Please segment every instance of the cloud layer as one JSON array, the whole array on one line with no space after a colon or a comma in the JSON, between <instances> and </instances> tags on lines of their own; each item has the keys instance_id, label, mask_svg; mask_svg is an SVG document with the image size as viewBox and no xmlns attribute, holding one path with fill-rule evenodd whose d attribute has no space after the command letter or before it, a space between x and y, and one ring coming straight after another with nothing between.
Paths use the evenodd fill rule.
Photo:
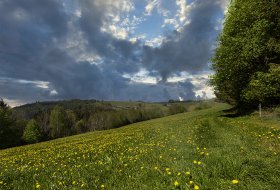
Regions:
<instances>
[{"instance_id":1,"label":"cloud layer","mask_svg":"<svg viewBox=\"0 0 280 190\"><path fill-rule=\"evenodd\" d=\"M216 38L219 32L216 28L223 15L226 1L218 0L211 0L207 1L199 0L194 1L185 9L178 14L189 21L180 28L163 32L164 37L162 43L157 46L147 46L144 39L138 38L135 29L137 25L152 15L155 6L161 10L160 1L149 2L143 8L142 16L133 15L136 10L140 10L133 1L112 0L108 1L96 0L82 0L72 3L68 1L50 0L43 1L31 0L3 0L0 4L0 96L10 100L17 100L21 102L30 102L40 100L46 100L80 98L85 99L93 98L108 100L130 100L163 101L171 98L176 99L180 97L186 99L196 99L195 91L197 88L190 79L185 79L180 82L168 83L168 78L183 72L190 74L198 74L208 70L208 64ZM132 76L144 69L148 72L146 77L157 77L157 83L153 84L135 81L125 76ZM168 17L169 12L162 12L158 11L164 17ZM178 11L183 7L180 3Z\"/></svg>"}]
</instances>

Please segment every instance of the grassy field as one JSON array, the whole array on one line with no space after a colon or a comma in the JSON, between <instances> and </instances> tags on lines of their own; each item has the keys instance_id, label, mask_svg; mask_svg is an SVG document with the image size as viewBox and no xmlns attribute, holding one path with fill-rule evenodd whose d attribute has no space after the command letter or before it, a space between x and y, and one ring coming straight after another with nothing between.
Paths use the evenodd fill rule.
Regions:
<instances>
[{"instance_id":1,"label":"grassy field","mask_svg":"<svg viewBox=\"0 0 280 190\"><path fill-rule=\"evenodd\" d=\"M126 189L156 189L160 190L167 189L217 189L224 190L228 189L273 190L280 189L280 124L278 120L261 119L256 116L230 117L223 116L222 110L229 108L226 104L217 104L209 109L184 113L153 120L138 123L117 129L84 134L33 145L9 149L0 151L0 189L16 189L20 190L41 189L111 189L115 190Z\"/></svg>"}]
</instances>

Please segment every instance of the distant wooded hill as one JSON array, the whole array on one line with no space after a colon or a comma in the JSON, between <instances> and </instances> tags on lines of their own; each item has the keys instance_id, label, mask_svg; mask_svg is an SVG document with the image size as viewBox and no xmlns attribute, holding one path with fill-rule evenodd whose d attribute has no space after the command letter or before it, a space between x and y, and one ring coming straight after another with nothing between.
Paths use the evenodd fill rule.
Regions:
<instances>
[{"instance_id":1,"label":"distant wooded hill","mask_svg":"<svg viewBox=\"0 0 280 190\"><path fill-rule=\"evenodd\" d=\"M87 132L91 131L111 129L137 122L179 113L196 109L201 109L209 107L209 102L195 102L191 101L183 102L170 101L166 103L125 102L88 100L63 100L65 101L45 102L38 102L17 107L12 109L3 103L0 116L3 121L3 127L1 126L0 148L4 148L54 139Z\"/></svg>"}]
</instances>

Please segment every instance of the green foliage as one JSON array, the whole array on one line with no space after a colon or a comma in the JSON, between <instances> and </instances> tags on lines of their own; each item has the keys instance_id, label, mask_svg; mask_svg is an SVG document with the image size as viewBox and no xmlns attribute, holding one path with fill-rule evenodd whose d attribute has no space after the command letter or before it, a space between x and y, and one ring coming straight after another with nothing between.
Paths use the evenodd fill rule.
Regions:
<instances>
[{"instance_id":1,"label":"green foliage","mask_svg":"<svg viewBox=\"0 0 280 190\"><path fill-rule=\"evenodd\" d=\"M0 189L6 190L15 189L25 190L36 189L59 189L63 190L76 189L133 190L137 189L144 190L192 190L196 189L209 190L278 190L280 182L280 167L279 163L280 145L279 141L280 135L280 128L279 121L263 120L258 117L250 116L230 118L223 116L222 110L230 108L224 104L216 104L212 108L203 110L174 115L163 118L133 124L122 128L83 134L42 143L0 151Z\"/></svg>"},{"instance_id":2,"label":"green foliage","mask_svg":"<svg viewBox=\"0 0 280 190\"><path fill-rule=\"evenodd\" d=\"M50 122L49 126L50 130L50 137L53 138L57 138L67 136L67 135L69 132L67 129L66 120L66 116L65 112L63 108L59 106L55 106L53 110L51 111L50 118Z\"/></svg>"},{"instance_id":3,"label":"green foliage","mask_svg":"<svg viewBox=\"0 0 280 190\"><path fill-rule=\"evenodd\" d=\"M10 111L11 121L14 121L11 127L7 128L12 132L8 132L13 136L6 139L12 139L13 145L19 145L24 143L19 141L23 138L24 129L26 129L26 124L29 120L34 119L39 127L40 135L40 141L45 141L62 137L98 130L104 130L121 127L133 123L147 120L166 116L171 114L170 109L174 103L172 114L184 112L182 111L192 110L200 103L195 101L166 103L156 103L134 102L103 102L92 100L68 100L70 101L47 102L38 102L14 108ZM7 106L4 102L0 105ZM5 110L9 110L8 106Z\"/></svg>"},{"instance_id":4,"label":"green foliage","mask_svg":"<svg viewBox=\"0 0 280 190\"><path fill-rule=\"evenodd\" d=\"M41 135L38 124L36 121L36 120L33 119L29 121L24 131L23 136L24 137L22 137L25 142L30 143L35 143L40 141Z\"/></svg>"},{"instance_id":5,"label":"green foliage","mask_svg":"<svg viewBox=\"0 0 280 190\"><path fill-rule=\"evenodd\" d=\"M169 110L171 115L181 113L188 111L187 110L184 106L177 103L174 103L170 105Z\"/></svg>"},{"instance_id":6,"label":"green foliage","mask_svg":"<svg viewBox=\"0 0 280 190\"><path fill-rule=\"evenodd\" d=\"M269 72L258 72L254 75L250 81L248 86L244 92L243 96L246 101L251 102L257 102L265 104L279 104L280 102L280 65L274 65L276 64L272 65L271 66Z\"/></svg>"},{"instance_id":7,"label":"green foliage","mask_svg":"<svg viewBox=\"0 0 280 190\"><path fill-rule=\"evenodd\" d=\"M66 110L66 127L70 133L71 134L76 134L76 128L75 130L76 124L76 122L77 118L75 112L71 110Z\"/></svg>"},{"instance_id":8,"label":"green foliage","mask_svg":"<svg viewBox=\"0 0 280 190\"><path fill-rule=\"evenodd\" d=\"M20 127L19 129L16 122L12 115L12 113L8 105L1 99L0 100L0 148L5 148L18 145L20 141L20 137L18 136Z\"/></svg>"},{"instance_id":9,"label":"green foliage","mask_svg":"<svg viewBox=\"0 0 280 190\"><path fill-rule=\"evenodd\" d=\"M77 135L78 134L84 133L87 132L87 128L85 122L83 120L79 120L76 124L75 127Z\"/></svg>"},{"instance_id":10,"label":"green foliage","mask_svg":"<svg viewBox=\"0 0 280 190\"><path fill-rule=\"evenodd\" d=\"M214 87L215 93L218 98L233 105L240 105L244 101L242 95L256 72L268 72L269 68L269 63L273 62L279 64L280 64L280 37L279 33L280 29L280 6L278 1L271 1L261 0L257 1L253 0L233 0L226 17L224 28L219 38L218 48L216 49L216 53L213 59L213 69L216 73L212 76L211 83Z\"/></svg>"},{"instance_id":11,"label":"green foliage","mask_svg":"<svg viewBox=\"0 0 280 190\"><path fill-rule=\"evenodd\" d=\"M194 108L194 110L201 110L211 108L211 105L207 102L201 101L198 103L197 104Z\"/></svg>"}]
</instances>

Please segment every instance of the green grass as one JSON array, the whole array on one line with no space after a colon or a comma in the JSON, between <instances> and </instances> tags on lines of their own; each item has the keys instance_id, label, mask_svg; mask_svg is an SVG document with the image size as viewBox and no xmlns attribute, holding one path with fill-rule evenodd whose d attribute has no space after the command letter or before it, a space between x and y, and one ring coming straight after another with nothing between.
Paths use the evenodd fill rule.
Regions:
<instances>
[{"instance_id":1,"label":"green grass","mask_svg":"<svg viewBox=\"0 0 280 190\"><path fill-rule=\"evenodd\" d=\"M230 107L224 104L216 104L212 108L198 111L189 112L134 124L117 129L90 133L59 139L53 141L15 148L0 151L0 189L17 189L22 190L37 189L111 189L115 190L126 189L159 189L194 189L195 185L202 189L245 189L256 190L260 189L271 190L279 189L280 179L280 124L278 120L261 119L256 116L248 116L232 118L223 116L222 110ZM239 184L231 184L234 179L238 180ZM174 186L177 181L179 186Z\"/></svg>"}]
</instances>

